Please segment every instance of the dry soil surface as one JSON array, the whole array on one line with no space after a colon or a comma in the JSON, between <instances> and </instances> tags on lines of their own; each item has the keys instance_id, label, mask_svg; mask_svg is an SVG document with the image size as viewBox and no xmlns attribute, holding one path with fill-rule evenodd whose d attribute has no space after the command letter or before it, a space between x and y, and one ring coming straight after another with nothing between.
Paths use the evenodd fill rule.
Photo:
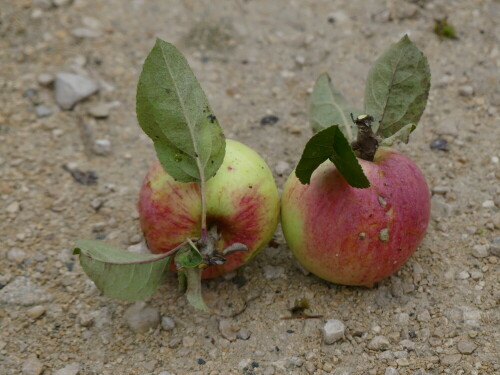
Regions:
<instances>
[{"instance_id":1,"label":"dry soil surface","mask_svg":"<svg viewBox=\"0 0 500 375\"><path fill-rule=\"evenodd\" d=\"M337 1L184 1L10 0L0 2L0 374L8 374L244 374L499 374L499 331L500 125L499 121L500 2L491 0ZM228 138L236 138L258 151L270 165L280 189L311 134L308 124L307 105L314 79L326 70L351 102L361 106L367 70L382 50L407 32L428 57L433 77L428 107L409 145L396 146L421 166L432 192L432 220L423 244L401 270L371 289L334 285L302 272L296 265L280 231L259 256L233 274L205 283L205 295L224 309L221 317L198 312L177 296L175 279L172 275L142 310L132 304L104 298L83 272L71 250L76 238L101 238L124 248L142 242L135 206L141 181L155 155L151 143L138 127L134 111L135 91L142 62L158 36L177 45L185 54L205 90ZM100 91L66 112L58 107L50 77L63 71L89 77L100 85ZM284 320L295 299L308 299L312 313L324 316L320 319ZM345 325L344 337L327 346L321 332L327 319L337 319ZM447 17L457 30L458 40L440 40L433 32L435 18ZM130 328L136 313L151 316L147 326ZM448 151L430 149L430 143L437 138L447 141ZM262 117L276 115L278 122L262 125Z\"/></svg>"}]
</instances>

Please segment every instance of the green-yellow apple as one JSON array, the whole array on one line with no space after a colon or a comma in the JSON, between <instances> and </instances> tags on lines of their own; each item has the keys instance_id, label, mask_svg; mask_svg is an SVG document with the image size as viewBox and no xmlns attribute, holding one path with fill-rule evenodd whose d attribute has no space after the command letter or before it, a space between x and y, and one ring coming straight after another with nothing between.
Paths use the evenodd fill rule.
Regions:
<instances>
[{"instance_id":1,"label":"green-yellow apple","mask_svg":"<svg viewBox=\"0 0 500 375\"><path fill-rule=\"evenodd\" d=\"M227 255L225 264L220 265L212 265L203 270L203 278L212 278L233 270L252 258L271 238L276 228L279 218L279 195L271 172L265 161L252 149L234 140L227 140L225 157L221 166L216 175L206 181L207 227L217 226L220 239L217 247L223 249L234 243L245 244L249 250L237 252ZM163 253L171 250L189 238L199 238L201 226L201 198L198 184L177 182L165 172L159 162L155 162L146 177L141 189L138 207L141 225L149 249L154 253Z\"/></svg>"},{"instance_id":2,"label":"green-yellow apple","mask_svg":"<svg viewBox=\"0 0 500 375\"><path fill-rule=\"evenodd\" d=\"M422 241L429 221L430 211L430 194L424 177L416 165L404 155L390 148L380 147L377 151L373 162L358 159L371 184L368 189L358 189L350 186L330 161L326 161L313 173L310 184L302 185L293 171L286 183L282 196L281 210L283 231L288 244L297 259L307 270L324 279L339 284L369 286L390 275L402 266Z\"/></svg>"}]
</instances>

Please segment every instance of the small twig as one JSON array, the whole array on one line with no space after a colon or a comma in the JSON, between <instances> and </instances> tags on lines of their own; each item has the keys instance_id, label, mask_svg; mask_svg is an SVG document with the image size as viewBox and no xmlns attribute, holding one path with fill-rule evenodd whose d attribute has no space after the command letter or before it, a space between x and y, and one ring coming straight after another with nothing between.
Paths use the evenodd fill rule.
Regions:
<instances>
[{"instance_id":1,"label":"small twig","mask_svg":"<svg viewBox=\"0 0 500 375\"><path fill-rule=\"evenodd\" d=\"M371 127L371 123L375 120L372 116L366 115L361 115L354 119L351 112L351 118L353 122L357 125L358 129L357 139L350 144L357 157L369 161L373 161L376 152L378 148L379 142Z\"/></svg>"}]
</instances>

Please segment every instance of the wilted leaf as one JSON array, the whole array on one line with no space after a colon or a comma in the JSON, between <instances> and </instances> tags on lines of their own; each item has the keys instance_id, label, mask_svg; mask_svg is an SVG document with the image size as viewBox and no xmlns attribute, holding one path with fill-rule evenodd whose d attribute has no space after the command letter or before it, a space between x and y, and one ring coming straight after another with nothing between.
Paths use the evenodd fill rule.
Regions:
<instances>
[{"instance_id":1,"label":"wilted leaf","mask_svg":"<svg viewBox=\"0 0 500 375\"><path fill-rule=\"evenodd\" d=\"M392 146L396 141L400 141L404 143L408 143L410 134L415 130L416 126L416 125L412 123L413 124L408 124L399 130L393 135L387 138L383 139L383 140L380 144L380 146Z\"/></svg>"}]
</instances>

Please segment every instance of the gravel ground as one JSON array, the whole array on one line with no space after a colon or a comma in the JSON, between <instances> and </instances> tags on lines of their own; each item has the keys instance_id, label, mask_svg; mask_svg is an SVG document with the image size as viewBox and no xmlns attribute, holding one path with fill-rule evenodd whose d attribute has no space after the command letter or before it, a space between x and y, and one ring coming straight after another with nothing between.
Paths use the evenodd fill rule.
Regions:
<instances>
[{"instance_id":1,"label":"gravel ground","mask_svg":"<svg viewBox=\"0 0 500 375\"><path fill-rule=\"evenodd\" d=\"M0 271L0 374L111 374L353 374L492 374L500 372L499 349L500 163L499 2L491 0L337 1L175 1L18 0L0 2ZM135 91L142 62L158 36L176 44L187 57L206 92L227 136L244 142L260 153L270 164L280 189L309 137L307 102L315 77L328 70L336 84L352 102L361 105L367 71L380 52L407 32L428 57L433 76L429 104L410 145L397 146L421 167L432 190L433 217L427 235L417 252L398 273L371 289L337 286L303 273L295 264L279 229L271 246L238 272L205 283L205 296L223 308L223 316L212 316L193 310L177 293L173 275L146 304L129 304L102 297L70 252L77 238L103 238L124 248L143 246L135 207L141 180L154 156L152 145L137 125L134 111ZM295 299L308 299L312 314L324 315L321 319L283 320ZM441 40L433 33L434 19L446 16L457 28L458 40ZM75 102L62 103L54 93L67 88L74 79L85 80L86 92L73 92ZM448 151L430 149L429 144L439 138L445 141ZM278 122L261 125L262 117L276 115Z\"/></svg>"}]
</instances>

